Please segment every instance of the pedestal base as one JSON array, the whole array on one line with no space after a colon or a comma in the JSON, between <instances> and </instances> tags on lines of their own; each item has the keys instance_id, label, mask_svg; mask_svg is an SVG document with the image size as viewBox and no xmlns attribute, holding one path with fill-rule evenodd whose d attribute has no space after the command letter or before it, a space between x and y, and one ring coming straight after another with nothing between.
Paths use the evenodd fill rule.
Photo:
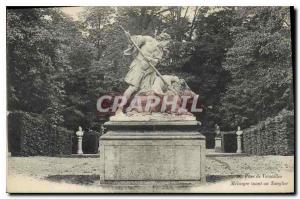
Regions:
<instances>
[{"instance_id":1,"label":"pedestal base","mask_svg":"<svg viewBox=\"0 0 300 199\"><path fill-rule=\"evenodd\" d=\"M145 122L108 122L104 124L107 129L107 133L100 137L100 156L101 164L100 183L130 183L147 184L152 183L157 184L158 182L165 183L205 183L205 137L198 132L199 127L197 121L183 121L185 122L176 121L168 122L149 121Z\"/></svg>"},{"instance_id":2,"label":"pedestal base","mask_svg":"<svg viewBox=\"0 0 300 199\"><path fill-rule=\"evenodd\" d=\"M215 152L222 153L223 152L222 147L222 138L220 137L215 137Z\"/></svg>"}]
</instances>

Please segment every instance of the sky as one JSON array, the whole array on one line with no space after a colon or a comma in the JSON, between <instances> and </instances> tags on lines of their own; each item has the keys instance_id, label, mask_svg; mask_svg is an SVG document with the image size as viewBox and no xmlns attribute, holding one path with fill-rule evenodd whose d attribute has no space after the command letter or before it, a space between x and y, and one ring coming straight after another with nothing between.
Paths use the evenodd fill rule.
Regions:
<instances>
[{"instance_id":1,"label":"sky","mask_svg":"<svg viewBox=\"0 0 300 199\"><path fill-rule=\"evenodd\" d=\"M84 10L84 7L62 7L61 10L66 14L70 16L75 20L78 20L79 18L79 13ZM190 9L188 11L187 16L189 17L193 16L195 7L190 7ZM182 14L184 14L185 10L184 11L183 9Z\"/></svg>"},{"instance_id":2,"label":"sky","mask_svg":"<svg viewBox=\"0 0 300 199\"><path fill-rule=\"evenodd\" d=\"M78 20L79 14L84 8L85 7L64 7L60 9L66 14L70 16L75 20Z\"/></svg>"}]
</instances>

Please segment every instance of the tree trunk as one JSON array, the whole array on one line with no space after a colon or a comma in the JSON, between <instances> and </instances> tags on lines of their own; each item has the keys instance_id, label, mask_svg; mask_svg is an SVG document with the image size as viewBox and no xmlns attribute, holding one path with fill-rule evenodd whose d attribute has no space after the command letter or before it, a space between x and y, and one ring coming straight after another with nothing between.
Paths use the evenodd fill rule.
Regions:
<instances>
[{"instance_id":1,"label":"tree trunk","mask_svg":"<svg viewBox=\"0 0 300 199\"><path fill-rule=\"evenodd\" d=\"M190 29L189 38L189 40L190 42L193 34L194 28L195 24L194 26L196 18L197 17L198 7L196 7L195 10L193 18Z\"/></svg>"}]
</instances>

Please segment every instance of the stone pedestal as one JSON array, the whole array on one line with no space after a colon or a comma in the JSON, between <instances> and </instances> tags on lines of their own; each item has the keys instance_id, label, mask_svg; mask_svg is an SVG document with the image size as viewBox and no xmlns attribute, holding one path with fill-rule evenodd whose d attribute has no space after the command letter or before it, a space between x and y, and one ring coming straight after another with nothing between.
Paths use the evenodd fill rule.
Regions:
<instances>
[{"instance_id":1,"label":"stone pedestal","mask_svg":"<svg viewBox=\"0 0 300 199\"><path fill-rule=\"evenodd\" d=\"M238 131L236 132L237 136L237 149L236 153L241 154L242 152L242 141L241 136L243 133L243 132L240 128L240 126L238 126Z\"/></svg>"},{"instance_id":2,"label":"stone pedestal","mask_svg":"<svg viewBox=\"0 0 300 199\"><path fill-rule=\"evenodd\" d=\"M78 141L78 143L77 154L82 155L83 154L82 145L83 136L84 132L83 132L81 127L79 127L79 129L76 133Z\"/></svg>"},{"instance_id":3,"label":"stone pedestal","mask_svg":"<svg viewBox=\"0 0 300 199\"><path fill-rule=\"evenodd\" d=\"M222 138L220 137L215 137L215 152L221 153L222 151L223 153L222 148Z\"/></svg>"},{"instance_id":4,"label":"stone pedestal","mask_svg":"<svg viewBox=\"0 0 300 199\"><path fill-rule=\"evenodd\" d=\"M182 182L195 183L203 183L206 181L205 170L205 137L198 132L198 121L175 121L165 122L161 121L127 122L113 122L111 121L104 124L105 128L107 129L107 133L100 137L100 159L101 166L100 183L114 183L119 184L126 183L135 184L168 183L178 183Z\"/></svg>"},{"instance_id":5,"label":"stone pedestal","mask_svg":"<svg viewBox=\"0 0 300 199\"><path fill-rule=\"evenodd\" d=\"M236 153L237 153L241 154L242 152L242 142L241 144L242 140L241 142L241 136L239 135L237 135L237 149Z\"/></svg>"}]
</instances>

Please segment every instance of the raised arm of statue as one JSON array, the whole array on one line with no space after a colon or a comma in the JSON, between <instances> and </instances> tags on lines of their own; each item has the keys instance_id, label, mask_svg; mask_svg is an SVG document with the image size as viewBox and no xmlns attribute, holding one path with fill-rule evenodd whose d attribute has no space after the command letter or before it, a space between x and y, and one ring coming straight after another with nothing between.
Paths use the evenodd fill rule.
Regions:
<instances>
[{"instance_id":1,"label":"raised arm of statue","mask_svg":"<svg viewBox=\"0 0 300 199\"><path fill-rule=\"evenodd\" d=\"M136 51L136 47L135 49L134 45L131 45L129 44L127 49L123 51L123 53L125 56L129 56L134 54Z\"/></svg>"},{"instance_id":2,"label":"raised arm of statue","mask_svg":"<svg viewBox=\"0 0 300 199\"><path fill-rule=\"evenodd\" d=\"M146 39L145 36L139 35L132 35L134 36L130 36L131 40L140 48L146 43ZM133 55L136 51L137 50L130 40L129 39L129 43L128 48L122 53L126 56Z\"/></svg>"},{"instance_id":3,"label":"raised arm of statue","mask_svg":"<svg viewBox=\"0 0 300 199\"><path fill-rule=\"evenodd\" d=\"M147 36L137 35L133 35L132 37L131 35L131 40L140 48L145 44L147 40Z\"/></svg>"}]
</instances>

